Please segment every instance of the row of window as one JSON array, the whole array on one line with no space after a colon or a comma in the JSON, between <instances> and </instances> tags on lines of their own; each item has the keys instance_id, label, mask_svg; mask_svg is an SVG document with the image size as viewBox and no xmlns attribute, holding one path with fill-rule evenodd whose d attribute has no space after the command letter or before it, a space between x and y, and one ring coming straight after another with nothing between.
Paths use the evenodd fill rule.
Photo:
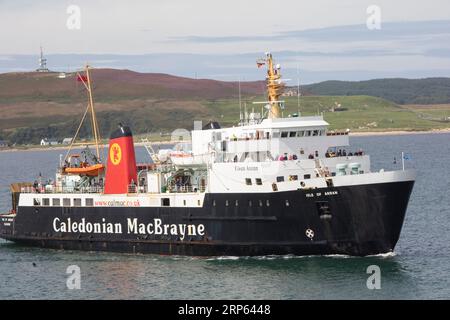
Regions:
<instances>
[{"instance_id":1,"label":"row of window","mask_svg":"<svg viewBox=\"0 0 450 320\"><path fill-rule=\"evenodd\" d=\"M288 181L298 181L298 175L289 175L288 177ZM278 181L276 182L283 182L285 181L285 177L283 176L278 176L276 180ZM311 175L309 174L305 174L304 177L304 179L310 179L311 177Z\"/></svg>"},{"instance_id":2,"label":"row of window","mask_svg":"<svg viewBox=\"0 0 450 320\"><path fill-rule=\"evenodd\" d=\"M270 200L264 200L266 201L260 200L255 201L249 200L248 199L247 205L250 207L256 206L263 207L263 206L270 207ZM233 205L236 207L238 207L240 203L239 200L232 201L226 200L225 199L224 205L227 207ZM290 206L290 204L289 200L285 200L285 206ZM212 204L215 208L217 205L217 204L216 200L213 200Z\"/></svg>"},{"instance_id":3,"label":"row of window","mask_svg":"<svg viewBox=\"0 0 450 320\"><path fill-rule=\"evenodd\" d=\"M36 197L33 201L33 206L54 206L56 207L61 206L61 198L52 198L54 199L44 198L40 199ZM67 207L73 206L76 207L82 207L82 198L74 198L72 206L72 199L68 198L62 198L62 206ZM84 202L84 206L92 207L94 204L94 200L91 198L86 198ZM170 198L161 198L161 206L171 206ZM183 199L183 205L185 206L187 205L187 201ZM197 205L199 206L201 205L201 201L197 199Z\"/></svg>"},{"instance_id":4,"label":"row of window","mask_svg":"<svg viewBox=\"0 0 450 320\"><path fill-rule=\"evenodd\" d=\"M303 131L290 131L274 132L273 134L273 138L279 138L281 135L281 138L287 138L302 137L317 136L321 136L325 135L325 130L307 130Z\"/></svg>"},{"instance_id":5,"label":"row of window","mask_svg":"<svg viewBox=\"0 0 450 320\"><path fill-rule=\"evenodd\" d=\"M288 177L288 181L298 181L298 175L289 175ZM252 179L250 178L246 178L245 181L246 185L251 186L253 183ZM277 182L283 182L285 181L285 177L283 176L278 176L276 179ZM256 178L255 180L255 184L258 185L262 185L262 179L260 178ZM311 175L309 174L305 174L303 177L303 179L311 179Z\"/></svg>"},{"instance_id":6,"label":"row of window","mask_svg":"<svg viewBox=\"0 0 450 320\"><path fill-rule=\"evenodd\" d=\"M67 207L73 206L76 207L81 207L82 205L82 199L80 198L74 198L72 203L72 199L68 198L64 198L63 197L62 202L60 198L51 198L53 199L45 198L40 199L36 197L33 201L33 205L36 206L61 206L61 203L62 203L62 206ZM85 199L84 200L84 205L87 206L93 206L95 201L91 198L87 198Z\"/></svg>"},{"instance_id":7,"label":"row of window","mask_svg":"<svg viewBox=\"0 0 450 320\"><path fill-rule=\"evenodd\" d=\"M262 184L262 179L260 178L256 178L255 180L255 184L258 185L262 185L263 183ZM247 178L245 179L246 185L252 185L252 180L251 178Z\"/></svg>"}]
</instances>

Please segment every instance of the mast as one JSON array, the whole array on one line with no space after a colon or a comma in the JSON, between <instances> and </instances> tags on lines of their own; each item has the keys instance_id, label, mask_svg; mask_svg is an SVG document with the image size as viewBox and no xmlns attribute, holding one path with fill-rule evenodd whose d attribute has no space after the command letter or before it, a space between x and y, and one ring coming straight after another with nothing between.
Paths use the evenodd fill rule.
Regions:
<instances>
[{"instance_id":1,"label":"mast","mask_svg":"<svg viewBox=\"0 0 450 320\"><path fill-rule=\"evenodd\" d=\"M100 135L99 128L96 116L92 91L92 83L89 68L90 70L90 65L85 65L85 77L78 72L76 80L82 82L84 86L87 91L88 100L88 104L81 121L72 140L71 144L64 160L67 160L71 150L72 150L73 146L80 145L96 145L96 150L97 158L101 163L100 148L101 137ZM91 119L91 123L92 133L94 141L92 142L76 143L80 130L86 118L88 113L90 113Z\"/></svg>"},{"instance_id":2,"label":"mast","mask_svg":"<svg viewBox=\"0 0 450 320\"><path fill-rule=\"evenodd\" d=\"M86 65L85 69L87 81L87 88L89 100L89 103L91 111L91 122L96 149L98 159L100 159L99 143L100 135L98 125L94 108L94 104L93 99L91 81L90 76L89 67L90 66Z\"/></svg>"},{"instance_id":3,"label":"mast","mask_svg":"<svg viewBox=\"0 0 450 320\"><path fill-rule=\"evenodd\" d=\"M263 65L267 65L267 71L266 82L269 113L268 116L269 119L280 118L281 116L281 110L283 106L284 101L281 101L280 98L283 92L284 88L284 84L281 79L281 69L280 65L274 65L272 54L269 52L266 53L266 57L257 61L257 66L260 67Z\"/></svg>"},{"instance_id":4,"label":"mast","mask_svg":"<svg viewBox=\"0 0 450 320\"><path fill-rule=\"evenodd\" d=\"M241 81L240 76L238 80L239 98L239 102L240 118L240 125L243 125L242 112L242 107L241 90Z\"/></svg>"},{"instance_id":5,"label":"mast","mask_svg":"<svg viewBox=\"0 0 450 320\"><path fill-rule=\"evenodd\" d=\"M300 83L299 70L299 66L297 63L297 102L298 112L298 116L300 116L300 95L301 97L300 88Z\"/></svg>"}]
</instances>

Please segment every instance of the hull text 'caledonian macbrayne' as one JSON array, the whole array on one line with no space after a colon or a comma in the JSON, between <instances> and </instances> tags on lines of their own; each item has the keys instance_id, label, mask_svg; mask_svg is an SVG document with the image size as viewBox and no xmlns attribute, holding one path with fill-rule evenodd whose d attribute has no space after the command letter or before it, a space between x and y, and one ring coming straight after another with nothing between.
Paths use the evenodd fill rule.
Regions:
<instances>
[{"instance_id":1,"label":"hull text 'caledonian macbrayne'","mask_svg":"<svg viewBox=\"0 0 450 320\"><path fill-rule=\"evenodd\" d=\"M264 114L252 113L241 114L239 124L230 128L221 128L215 121L193 131L190 141L179 143L171 150L160 150L157 154L147 145L152 164L136 164L132 134L129 128L121 125L111 136L105 169L97 146L97 156L86 150L80 155L68 155L60 165L54 183L18 183L12 185L12 211L0 216L0 237L25 245L60 249L205 256L230 255L237 256L268 255L311 255L334 254L365 255L385 253L393 250L399 238L416 173L409 170L371 172L370 159L362 150L350 150L348 132L327 131L328 123L321 117L281 116L284 104L280 99L283 87L279 65L274 66L271 54L267 53L266 57L258 61L258 66L267 65L267 80L268 94ZM80 77L88 90L95 140L99 136L93 107L90 81L88 72L86 77Z\"/></svg>"}]
</instances>

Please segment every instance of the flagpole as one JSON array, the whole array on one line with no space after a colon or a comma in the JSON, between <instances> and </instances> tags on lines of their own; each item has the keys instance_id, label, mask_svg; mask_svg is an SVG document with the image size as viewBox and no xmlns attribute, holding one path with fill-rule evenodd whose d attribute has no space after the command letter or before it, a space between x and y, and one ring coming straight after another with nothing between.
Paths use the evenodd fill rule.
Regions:
<instances>
[{"instance_id":1,"label":"flagpole","mask_svg":"<svg viewBox=\"0 0 450 320\"><path fill-rule=\"evenodd\" d=\"M405 165L404 152L402 152L402 168L404 172L405 170Z\"/></svg>"}]
</instances>

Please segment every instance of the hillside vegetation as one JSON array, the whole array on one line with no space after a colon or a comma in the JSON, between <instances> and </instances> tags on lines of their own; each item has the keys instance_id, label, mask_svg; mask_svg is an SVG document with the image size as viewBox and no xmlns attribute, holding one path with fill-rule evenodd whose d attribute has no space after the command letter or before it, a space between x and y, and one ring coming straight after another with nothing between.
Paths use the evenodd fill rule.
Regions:
<instances>
[{"instance_id":1,"label":"hillside vegetation","mask_svg":"<svg viewBox=\"0 0 450 320\"><path fill-rule=\"evenodd\" d=\"M304 86L304 90L313 95L344 95L348 96L357 95L365 95L378 97L392 101L399 104L441 104L450 103L450 78L403 79L380 79L365 81L354 82L344 81L327 81L315 84Z\"/></svg>"},{"instance_id":2,"label":"hillside vegetation","mask_svg":"<svg viewBox=\"0 0 450 320\"><path fill-rule=\"evenodd\" d=\"M151 134L158 136L178 128L191 130L194 120L208 121L213 120L220 122L224 126L236 125L239 117L238 83L189 79L160 74L142 74L125 70L93 70L94 88L94 98L102 137L106 138L119 122L130 125L135 133L145 136ZM81 83L75 81L74 74L64 79L58 79L57 74L19 73L12 74L0 74L0 139L19 144L37 144L43 138L54 138L61 140L66 137L72 137L78 125L86 106L86 94ZM437 106L418 104L407 106L400 105L385 99L366 95L318 96L302 96L300 103L300 112L304 115L324 114L332 129L349 129L357 131L410 130L425 130L449 127L450 108L447 104ZM264 100L264 82L246 82L241 85L243 106L249 111L261 112L261 105L255 105L251 102ZM285 116L298 112L297 97L285 97L287 107L283 112ZM90 133L90 126L84 126L80 136L87 138ZM340 111L332 112L332 106L341 105Z\"/></svg>"}]
</instances>

